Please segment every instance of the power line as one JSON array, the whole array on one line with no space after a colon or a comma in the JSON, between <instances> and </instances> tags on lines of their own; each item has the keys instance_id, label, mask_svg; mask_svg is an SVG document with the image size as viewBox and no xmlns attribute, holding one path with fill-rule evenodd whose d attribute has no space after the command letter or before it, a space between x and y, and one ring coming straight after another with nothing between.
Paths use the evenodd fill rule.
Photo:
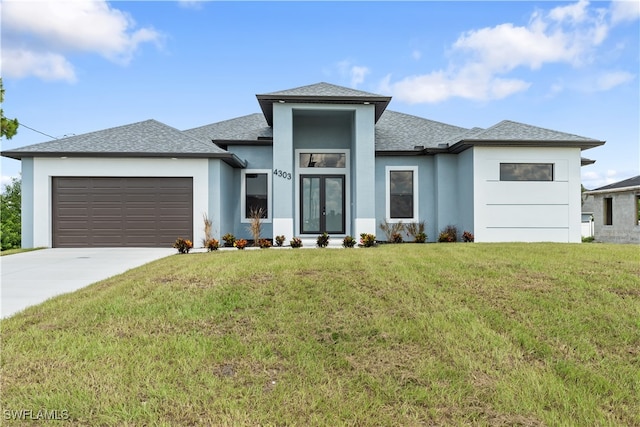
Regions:
<instances>
[{"instance_id":1,"label":"power line","mask_svg":"<svg viewBox=\"0 0 640 427\"><path fill-rule=\"evenodd\" d=\"M24 127L33 131L41 134L50 138L55 139L60 139L55 137L40 131L28 126L22 122L20 121L19 123L19 127Z\"/></svg>"}]
</instances>

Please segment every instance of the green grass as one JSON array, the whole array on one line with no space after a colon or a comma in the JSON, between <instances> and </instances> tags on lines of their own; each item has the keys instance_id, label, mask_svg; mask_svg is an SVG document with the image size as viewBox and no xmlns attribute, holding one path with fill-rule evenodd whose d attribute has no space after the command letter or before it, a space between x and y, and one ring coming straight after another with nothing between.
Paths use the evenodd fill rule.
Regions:
<instances>
[{"instance_id":1,"label":"green grass","mask_svg":"<svg viewBox=\"0 0 640 427\"><path fill-rule=\"evenodd\" d=\"M5 425L20 424L6 419L8 410L65 410L74 425L522 425L640 425L640 254L638 246L542 244L406 244L347 250L322 249L233 251L172 256L66 296L62 296L2 321L1 403Z\"/></svg>"},{"instance_id":2,"label":"green grass","mask_svg":"<svg viewBox=\"0 0 640 427\"><path fill-rule=\"evenodd\" d=\"M29 248L9 249L0 251L0 256L12 255L20 253L29 252L37 250L44 249L45 248L40 247L38 248Z\"/></svg>"}]
</instances>

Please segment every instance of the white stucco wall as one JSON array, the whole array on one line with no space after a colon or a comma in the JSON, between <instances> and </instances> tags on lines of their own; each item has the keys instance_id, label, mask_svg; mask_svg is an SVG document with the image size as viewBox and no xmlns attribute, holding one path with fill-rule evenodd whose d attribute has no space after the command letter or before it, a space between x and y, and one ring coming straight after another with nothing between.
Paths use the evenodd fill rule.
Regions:
<instances>
[{"instance_id":1,"label":"white stucco wall","mask_svg":"<svg viewBox=\"0 0 640 427\"><path fill-rule=\"evenodd\" d=\"M580 156L580 148L497 147L474 147L473 159L474 179L474 228L476 242L528 241L573 242L581 242ZM512 182L500 181L500 163L554 163L554 180L550 182Z\"/></svg>"},{"instance_id":2,"label":"white stucco wall","mask_svg":"<svg viewBox=\"0 0 640 427\"><path fill-rule=\"evenodd\" d=\"M28 229L24 235L29 236L28 230L32 230L32 241L23 241L23 247L52 247L52 197L51 193L52 177L64 176L72 177L193 177L193 216L194 228L193 232L194 244L198 245L204 236L203 225L201 219L203 213L208 211L209 191L209 176L208 159L128 158L34 158L30 169L33 192L23 192L23 229Z\"/></svg>"}]
</instances>

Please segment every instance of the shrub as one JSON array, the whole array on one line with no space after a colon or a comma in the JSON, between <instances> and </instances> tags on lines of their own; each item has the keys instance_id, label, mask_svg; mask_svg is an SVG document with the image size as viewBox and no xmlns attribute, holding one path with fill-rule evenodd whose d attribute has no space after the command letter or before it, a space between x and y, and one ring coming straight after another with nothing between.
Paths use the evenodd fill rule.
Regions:
<instances>
[{"instance_id":1,"label":"shrub","mask_svg":"<svg viewBox=\"0 0 640 427\"><path fill-rule=\"evenodd\" d=\"M386 241L396 243L402 243L402 233L405 229L404 225L401 221L393 223L389 223L386 219L379 225L380 229L384 232L386 237ZM399 241L397 240L399 235Z\"/></svg>"},{"instance_id":2,"label":"shrub","mask_svg":"<svg viewBox=\"0 0 640 427\"><path fill-rule=\"evenodd\" d=\"M582 242L585 243L590 243L594 242L595 239L594 236L589 236L585 237L582 237Z\"/></svg>"},{"instance_id":3,"label":"shrub","mask_svg":"<svg viewBox=\"0 0 640 427\"><path fill-rule=\"evenodd\" d=\"M280 247L282 246L285 240L285 236L284 235L280 235L275 237L275 241L277 246Z\"/></svg>"},{"instance_id":4,"label":"shrub","mask_svg":"<svg viewBox=\"0 0 640 427\"><path fill-rule=\"evenodd\" d=\"M406 224L405 229L408 235L412 237L415 243L424 243L427 238L425 231L425 221L421 221L416 223L414 222Z\"/></svg>"},{"instance_id":5,"label":"shrub","mask_svg":"<svg viewBox=\"0 0 640 427\"><path fill-rule=\"evenodd\" d=\"M179 238L174 242L173 247L177 249L180 254L187 254L193 246L193 244L190 240L181 238Z\"/></svg>"},{"instance_id":6,"label":"shrub","mask_svg":"<svg viewBox=\"0 0 640 427\"><path fill-rule=\"evenodd\" d=\"M240 250L243 250L246 246L248 242L244 239L238 239L234 242L233 246Z\"/></svg>"},{"instance_id":7,"label":"shrub","mask_svg":"<svg viewBox=\"0 0 640 427\"><path fill-rule=\"evenodd\" d=\"M260 207L261 208L251 208L249 218L250 216L250 224L249 222L248 230L251 234L253 236L254 246L258 246L260 240L262 221L266 213L264 209Z\"/></svg>"},{"instance_id":8,"label":"shrub","mask_svg":"<svg viewBox=\"0 0 640 427\"><path fill-rule=\"evenodd\" d=\"M234 235L230 233L228 233L223 236L222 235L222 239L225 243L224 246L227 247L234 247L234 242L235 244L236 239Z\"/></svg>"},{"instance_id":9,"label":"shrub","mask_svg":"<svg viewBox=\"0 0 640 427\"><path fill-rule=\"evenodd\" d=\"M260 248L270 248L272 245L272 241L269 239L259 239L258 244Z\"/></svg>"},{"instance_id":10,"label":"shrub","mask_svg":"<svg viewBox=\"0 0 640 427\"><path fill-rule=\"evenodd\" d=\"M316 242L318 247L321 248L328 246L329 240L330 239L329 235L325 232L323 234L318 236Z\"/></svg>"},{"instance_id":11,"label":"shrub","mask_svg":"<svg viewBox=\"0 0 640 427\"><path fill-rule=\"evenodd\" d=\"M467 231L464 231L462 238L463 238L463 242L474 242L474 236L471 232Z\"/></svg>"},{"instance_id":12,"label":"shrub","mask_svg":"<svg viewBox=\"0 0 640 427\"><path fill-rule=\"evenodd\" d=\"M294 248L299 248L303 246L300 238L294 237L290 242L291 247Z\"/></svg>"},{"instance_id":13,"label":"shrub","mask_svg":"<svg viewBox=\"0 0 640 427\"><path fill-rule=\"evenodd\" d=\"M355 246L356 242L355 238L351 236L347 236L343 239L342 246L345 248L352 248Z\"/></svg>"},{"instance_id":14,"label":"shrub","mask_svg":"<svg viewBox=\"0 0 640 427\"><path fill-rule=\"evenodd\" d=\"M211 238L206 241L204 246L206 247L207 251L214 251L218 250L219 246L219 241L213 238Z\"/></svg>"},{"instance_id":15,"label":"shrub","mask_svg":"<svg viewBox=\"0 0 640 427\"><path fill-rule=\"evenodd\" d=\"M11 183L7 184L0 195L0 240L1 250L13 249L21 247L21 180L17 178L12 178Z\"/></svg>"},{"instance_id":16,"label":"shrub","mask_svg":"<svg viewBox=\"0 0 640 427\"><path fill-rule=\"evenodd\" d=\"M448 225L440 232L438 240L440 242L457 242L458 238L458 232L456 227L452 225Z\"/></svg>"},{"instance_id":17,"label":"shrub","mask_svg":"<svg viewBox=\"0 0 640 427\"><path fill-rule=\"evenodd\" d=\"M362 233L360 236L360 245L364 247L372 247L376 245L375 235L366 233Z\"/></svg>"},{"instance_id":18,"label":"shrub","mask_svg":"<svg viewBox=\"0 0 640 427\"><path fill-rule=\"evenodd\" d=\"M208 248L208 242L213 239L212 232L212 222L211 220L205 212L203 215L204 228L204 232L205 236L202 241L203 242L203 246Z\"/></svg>"},{"instance_id":19,"label":"shrub","mask_svg":"<svg viewBox=\"0 0 640 427\"><path fill-rule=\"evenodd\" d=\"M391 242L394 243L403 243L403 238L401 234L399 233L393 233L391 236Z\"/></svg>"}]
</instances>

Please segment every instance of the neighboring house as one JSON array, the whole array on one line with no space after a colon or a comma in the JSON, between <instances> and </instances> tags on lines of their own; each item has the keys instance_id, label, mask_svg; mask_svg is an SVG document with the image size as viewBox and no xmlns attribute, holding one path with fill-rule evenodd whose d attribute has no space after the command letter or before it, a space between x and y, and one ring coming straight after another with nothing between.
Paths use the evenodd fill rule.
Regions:
<instances>
[{"instance_id":1,"label":"neighboring house","mask_svg":"<svg viewBox=\"0 0 640 427\"><path fill-rule=\"evenodd\" d=\"M640 175L586 192L587 198L585 205L589 205L593 212L594 222L594 236L596 241L618 243L640 243Z\"/></svg>"},{"instance_id":2,"label":"neighboring house","mask_svg":"<svg viewBox=\"0 0 640 427\"><path fill-rule=\"evenodd\" d=\"M506 120L486 129L467 129L385 109L392 98L324 83L256 96L262 112L183 131L151 120L1 152L3 156L22 160L23 246L170 246L177 237L189 238L199 245L204 236L202 216L212 219L215 238L227 233L249 238L248 225L251 208L262 207L265 211L263 237L285 236L287 241L295 236L311 239L326 231L336 239L346 235L358 236L362 233L382 235L379 225L383 222L426 222L428 241L436 241L439 231L449 225L474 233L477 242L518 241L581 242L580 165L590 161L581 158L581 150L603 145L601 141Z\"/></svg>"}]
</instances>

